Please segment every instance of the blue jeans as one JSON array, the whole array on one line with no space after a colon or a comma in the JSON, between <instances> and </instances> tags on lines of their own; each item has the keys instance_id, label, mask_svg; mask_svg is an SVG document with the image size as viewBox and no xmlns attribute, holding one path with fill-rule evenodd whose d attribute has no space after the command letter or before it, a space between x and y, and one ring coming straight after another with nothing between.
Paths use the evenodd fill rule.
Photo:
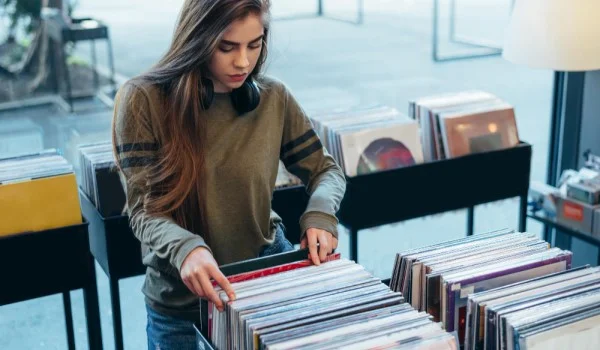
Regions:
<instances>
[{"instance_id":1,"label":"blue jeans","mask_svg":"<svg viewBox=\"0 0 600 350\"><path fill-rule=\"evenodd\" d=\"M263 247L258 257L263 257L277 254L285 252L292 251L294 248L292 244L285 236L285 229L283 225L284 224L280 224L277 229L275 235L274 241L271 245Z\"/></svg>"},{"instance_id":2,"label":"blue jeans","mask_svg":"<svg viewBox=\"0 0 600 350\"><path fill-rule=\"evenodd\" d=\"M196 339L196 335L193 322L172 317L161 314L152 309L146 305L147 313L147 326L148 350L197 350ZM284 226L280 224L276 232L275 239L272 245L264 247L258 257L262 257L285 252L293 250L293 245L286 239Z\"/></svg>"}]
</instances>

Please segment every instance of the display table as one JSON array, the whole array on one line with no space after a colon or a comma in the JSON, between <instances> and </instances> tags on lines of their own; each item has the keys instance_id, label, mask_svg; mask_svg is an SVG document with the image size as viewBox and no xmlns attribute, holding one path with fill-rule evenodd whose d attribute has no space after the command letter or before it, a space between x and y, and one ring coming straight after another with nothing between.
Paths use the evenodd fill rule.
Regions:
<instances>
[{"instance_id":1,"label":"display table","mask_svg":"<svg viewBox=\"0 0 600 350\"><path fill-rule=\"evenodd\" d=\"M567 250L571 250L571 238L574 237L586 242L594 246L600 250L600 237L593 236L592 234L570 227L567 225L559 222L553 217L547 216L541 211L535 211L529 210L527 216L532 219L550 227L550 228L560 230L562 233L567 235L567 241L565 245L560 247ZM552 230L544 230L544 240L548 242L553 242L551 235ZM598 254L597 262L597 266L600 266L600 254Z\"/></svg>"},{"instance_id":2,"label":"display table","mask_svg":"<svg viewBox=\"0 0 600 350\"><path fill-rule=\"evenodd\" d=\"M350 259L358 261L358 232L361 230L454 210L468 208L466 234L472 236L474 228L474 207L478 205L520 196L520 205L518 227L519 231L526 231L527 199L529 189L532 147L526 143L521 143L516 147L502 150L468 155L451 159L423 163L413 166L347 178L347 189L338 214L341 224L350 231Z\"/></svg>"},{"instance_id":3,"label":"display table","mask_svg":"<svg viewBox=\"0 0 600 350\"><path fill-rule=\"evenodd\" d=\"M4 267L2 274L2 291L0 295L0 305L4 305L61 293L63 298L68 344L68 349L75 349L75 342L71 304L70 291L79 289L83 290L89 349L98 350L103 349L102 342L97 286L94 260L89 250L88 231L88 222L77 225L38 232L17 234L12 236L0 237L0 265Z\"/></svg>"}]
</instances>

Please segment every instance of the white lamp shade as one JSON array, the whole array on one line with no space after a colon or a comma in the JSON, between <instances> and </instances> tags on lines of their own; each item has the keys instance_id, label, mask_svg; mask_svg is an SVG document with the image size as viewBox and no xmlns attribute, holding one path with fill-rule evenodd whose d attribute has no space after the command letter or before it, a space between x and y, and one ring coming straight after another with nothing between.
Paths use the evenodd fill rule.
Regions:
<instances>
[{"instance_id":1,"label":"white lamp shade","mask_svg":"<svg viewBox=\"0 0 600 350\"><path fill-rule=\"evenodd\" d=\"M537 68L547 68L558 71L583 71L600 69L600 0L516 0L514 6L507 30L503 50L503 57L511 62Z\"/></svg>"}]
</instances>

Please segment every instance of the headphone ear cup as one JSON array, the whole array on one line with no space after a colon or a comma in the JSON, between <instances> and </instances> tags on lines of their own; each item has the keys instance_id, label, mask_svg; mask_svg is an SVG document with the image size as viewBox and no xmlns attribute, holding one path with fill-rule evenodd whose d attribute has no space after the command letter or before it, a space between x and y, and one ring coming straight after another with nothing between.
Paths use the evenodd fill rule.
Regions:
<instances>
[{"instance_id":1,"label":"headphone ear cup","mask_svg":"<svg viewBox=\"0 0 600 350\"><path fill-rule=\"evenodd\" d=\"M201 95L200 97L201 101L201 105L203 109L204 110L208 110L212 104L214 99L214 86L213 81L205 77L201 78Z\"/></svg>"},{"instance_id":2,"label":"headphone ear cup","mask_svg":"<svg viewBox=\"0 0 600 350\"><path fill-rule=\"evenodd\" d=\"M233 107L234 107L240 116L251 111L257 108L260 103L260 91L256 83L251 80L247 80L241 87L232 91L231 95L231 99Z\"/></svg>"}]
</instances>

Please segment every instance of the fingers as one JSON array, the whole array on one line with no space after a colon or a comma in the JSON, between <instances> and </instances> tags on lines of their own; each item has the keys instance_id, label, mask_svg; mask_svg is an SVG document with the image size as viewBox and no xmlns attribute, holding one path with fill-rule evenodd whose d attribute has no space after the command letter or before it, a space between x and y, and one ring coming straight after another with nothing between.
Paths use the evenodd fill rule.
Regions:
<instances>
[{"instance_id":1,"label":"fingers","mask_svg":"<svg viewBox=\"0 0 600 350\"><path fill-rule=\"evenodd\" d=\"M320 265L320 261L317 249L317 235L315 231L313 230L309 230L306 235L308 243L309 253L310 258L315 265Z\"/></svg>"},{"instance_id":2,"label":"fingers","mask_svg":"<svg viewBox=\"0 0 600 350\"><path fill-rule=\"evenodd\" d=\"M324 231L320 231L319 234L319 258L321 262L325 261L327 257L327 255L331 253L331 245L327 236L328 234Z\"/></svg>"},{"instance_id":3,"label":"fingers","mask_svg":"<svg viewBox=\"0 0 600 350\"><path fill-rule=\"evenodd\" d=\"M229 281L218 268L216 268L212 271L211 272L211 276L225 292L227 295L230 301L232 301L236 298L234 290Z\"/></svg>"},{"instance_id":4,"label":"fingers","mask_svg":"<svg viewBox=\"0 0 600 350\"><path fill-rule=\"evenodd\" d=\"M204 275L200 278L200 282L203 288L205 296L209 301L213 302L219 311L223 311L224 308L223 303L214 289L211 282L210 283L210 278L206 275L202 274Z\"/></svg>"},{"instance_id":5,"label":"fingers","mask_svg":"<svg viewBox=\"0 0 600 350\"><path fill-rule=\"evenodd\" d=\"M331 251L332 253L337 249L338 245L338 239L334 237L332 239L332 249Z\"/></svg>"},{"instance_id":6,"label":"fingers","mask_svg":"<svg viewBox=\"0 0 600 350\"><path fill-rule=\"evenodd\" d=\"M187 288L193 293L197 295L199 295L198 291L196 291L196 289L191 279L183 279L183 281ZM201 290L200 292L202 292Z\"/></svg>"},{"instance_id":7,"label":"fingers","mask_svg":"<svg viewBox=\"0 0 600 350\"><path fill-rule=\"evenodd\" d=\"M302 249L308 248L307 247L307 240L306 236L301 240L300 247Z\"/></svg>"},{"instance_id":8,"label":"fingers","mask_svg":"<svg viewBox=\"0 0 600 350\"><path fill-rule=\"evenodd\" d=\"M191 285L191 286L190 290L200 297L204 297L205 295L204 291L200 282L196 277L195 274L189 277L187 284Z\"/></svg>"}]
</instances>

